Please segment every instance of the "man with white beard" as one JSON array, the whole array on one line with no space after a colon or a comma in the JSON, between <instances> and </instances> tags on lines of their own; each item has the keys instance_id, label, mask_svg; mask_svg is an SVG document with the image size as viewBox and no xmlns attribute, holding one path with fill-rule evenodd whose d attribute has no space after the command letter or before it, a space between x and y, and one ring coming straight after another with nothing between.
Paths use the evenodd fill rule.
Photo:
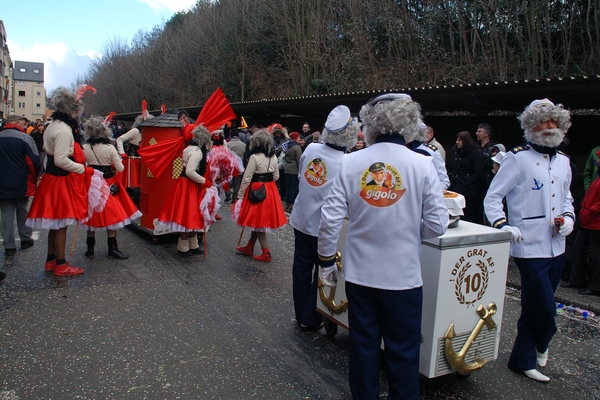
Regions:
<instances>
[{"instance_id":1,"label":"man with white beard","mask_svg":"<svg viewBox=\"0 0 600 400\"><path fill-rule=\"evenodd\" d=\"M485 213L492 226L511 233L512 239L510 253L519 269L521 277L522 312L517 324L517 334L508 365L511 370L524 373L529 378L545 383L551 379L536 370L536 364L544 368L548 359L548 346L556 330L554 293L560 280L563 265L565 248L565 237L571 233L574 223L573 200L569 189L572 177L569 159L556 149L563 140L566 132L571 124L569 111L547 99L533 101L519 117L527 144L513 149L507 153L491 184L484 201ZM506 198L508 210L508 221L503 210L502 198Z\"/></svg>"}]
</instances>

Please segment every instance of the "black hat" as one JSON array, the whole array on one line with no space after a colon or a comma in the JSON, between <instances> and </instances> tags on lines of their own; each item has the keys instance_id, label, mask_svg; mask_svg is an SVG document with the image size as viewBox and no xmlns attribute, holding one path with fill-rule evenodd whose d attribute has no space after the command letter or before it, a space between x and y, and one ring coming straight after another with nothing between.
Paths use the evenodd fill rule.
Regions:
<instances>
[{"instance_id":1,"label":"black hat","mask_svg":"<svg viewBox=\"0 0 600 400\"><path fill-rule=\"evenodd\" d=\"M369 172L376 172L380 171L385 170L385 166L384 163L378 162L376 162L369 167Z\"/></svg>"}]
</instances>

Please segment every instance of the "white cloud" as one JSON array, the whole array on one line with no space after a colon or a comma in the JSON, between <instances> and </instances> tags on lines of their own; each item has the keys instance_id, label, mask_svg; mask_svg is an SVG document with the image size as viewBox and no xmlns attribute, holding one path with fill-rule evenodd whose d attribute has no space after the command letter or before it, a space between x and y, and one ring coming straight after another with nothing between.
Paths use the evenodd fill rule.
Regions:
<instances>
[{"instance_id":1,"label":"white cloud","mask_svg":"<svg viewBox=\"0 0 600 400\"><path fill-rule=\"evenodd\" d=\"M65 86L69 87L79 76L83 76L87 71L93 59L98 58L98 53L94 52L89 52L80 56L74 49L69 49L65 43L60 41L50 44L45 44L37 43L31 47L23 49L9 40L7 41L12 61L20 61L39 62L44 63L44 85L48 93L60 86Z\"/></svg>"},{"instance_id":2,"label":"white cloud","mask_svg":"<svg viewBox=\"0 0 600 400\"><path fill-rule=\"evenodd\" d=\"M195 5L198 0L138 0L141 2L145 3L152 9L156 11L163 11L167 9L172 12L176 12L184 10L188 10Z\"/></svg>"}]
</instances>

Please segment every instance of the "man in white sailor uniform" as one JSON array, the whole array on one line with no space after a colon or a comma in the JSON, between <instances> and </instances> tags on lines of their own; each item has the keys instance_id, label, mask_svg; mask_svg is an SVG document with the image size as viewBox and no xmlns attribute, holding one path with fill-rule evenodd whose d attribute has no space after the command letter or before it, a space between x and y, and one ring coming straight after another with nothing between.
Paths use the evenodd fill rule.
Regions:
<instances>
[{"instance_id":1,"label":"man in white sailor uniform","mask_svg":"<svg viewBox=\"0 0 600 400\"><path fill-rule=\"evenodd\" d=\"M342 158L340 172L323 206L318 237L319 275L326 285L335 286L337 279L337 268L334 264L337 242L344 218L348 215L349 221L342 271L348 303L349 337L349 381L353 398L362 400L379 399L379 364L381 339L385 344L385 355L388 368L389 399L419 399L419 363L421 319L423 297L420 258L421 240L444 235L448 224L448 213L432 158L412 151L404 144L417 140L421 132L422 117L419 105L406 94L390 93L374 98L361 108L360 114L368 147L360 151L351 153ZM370 167L379 163L392 182L391 188L366 185L371 178Z\"/></svg>"},{"instance_id":2,"label":"man in white sailor uniform","mask_svg":"<svg viewBox=\"0 0 600 400\"><path fill-rule=\"evenodd\" d=\"M360 127L358 121L352 119L350 111L346 106L340 105L333 109L328 116L321 138L321 143L313 142L306 149L300 158L299 173L299 193L295 201L289 224L294 228L295 246L293 266L293 289L294 307L296 319L302 330L316 330L322 326L322 316L316 311L318 276L317 236L321 216L321 208L339 171L341 160L347 149L352 148L356 143Z\"/></svg>"},{"instance_id":3,"label":"man in white sailor uniform","mask_svg":"<svg viewBox=\"0 0 600 400\"><path fill-rule=\"evenodd\" d=\"M536 370L536 366L545 367L548 357L548 346L556 330L554 293L560 280L563 265L565 248L565 237L571 233L574 225L573 200L569 189L572 177L569 159L557 149L571 124L569 111L547 99L533 101L518 118L524 131L527 144L513 149L503 158L502 163L490 186L484 201L486 216L493 226L512 233L512 241L510 253L518 267L521 275L522 312L517 324L517 334L508 365L509 369L523 373L529 378L546 383L550 378ZM503 210L502 198L506 198L508 219Z\"/></svg>"}]
</instances>

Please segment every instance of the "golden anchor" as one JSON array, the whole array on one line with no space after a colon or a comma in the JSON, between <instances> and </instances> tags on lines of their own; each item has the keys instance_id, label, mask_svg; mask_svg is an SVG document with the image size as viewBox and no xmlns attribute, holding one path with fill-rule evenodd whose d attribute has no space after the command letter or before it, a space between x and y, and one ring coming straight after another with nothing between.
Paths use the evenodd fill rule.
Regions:
<instances>
[{"instance_id":1,"label":"golden anchor","mask_svg":"<svg viewBox=\"0 0 600 400\"><path fill-rule=\"evenodd\" d=\"M452 322L445 335L445 352L452 369L463 375L468 375L481 369L488 361L487 359L480 359L478 356L475 363L469 364L464 361L465 356L485 325L491 330L497 326L491 317L497 312L497 305L492 302L485 309L481 304L477 309L477 313L481 316L475 327L459 352L455 352L452 345L452 339L456 336L454 328L454 323Z\"/></svg>"},{"instance_id":2,"label":"golden anchor","mask_svg":"<svg viewBox=\"0 0 600 400\"><path fill-rule=\"evenodd\" d=\"M348 302L340 298L340 304L339 306L335 304L335 297L336 287L331 287L330 289L329 298L325 293L324 289L326 285L322 281L321 277L318 277L319 281L318 280L319 295L322 302L327 308L331 312L335 314L340 314L346 311L348 306ZM340 251L337 251L335 257L336 255L336 264L338 271L342 271L342 264L341 262L342 256Z\"/></svg>"}]
</instances>

